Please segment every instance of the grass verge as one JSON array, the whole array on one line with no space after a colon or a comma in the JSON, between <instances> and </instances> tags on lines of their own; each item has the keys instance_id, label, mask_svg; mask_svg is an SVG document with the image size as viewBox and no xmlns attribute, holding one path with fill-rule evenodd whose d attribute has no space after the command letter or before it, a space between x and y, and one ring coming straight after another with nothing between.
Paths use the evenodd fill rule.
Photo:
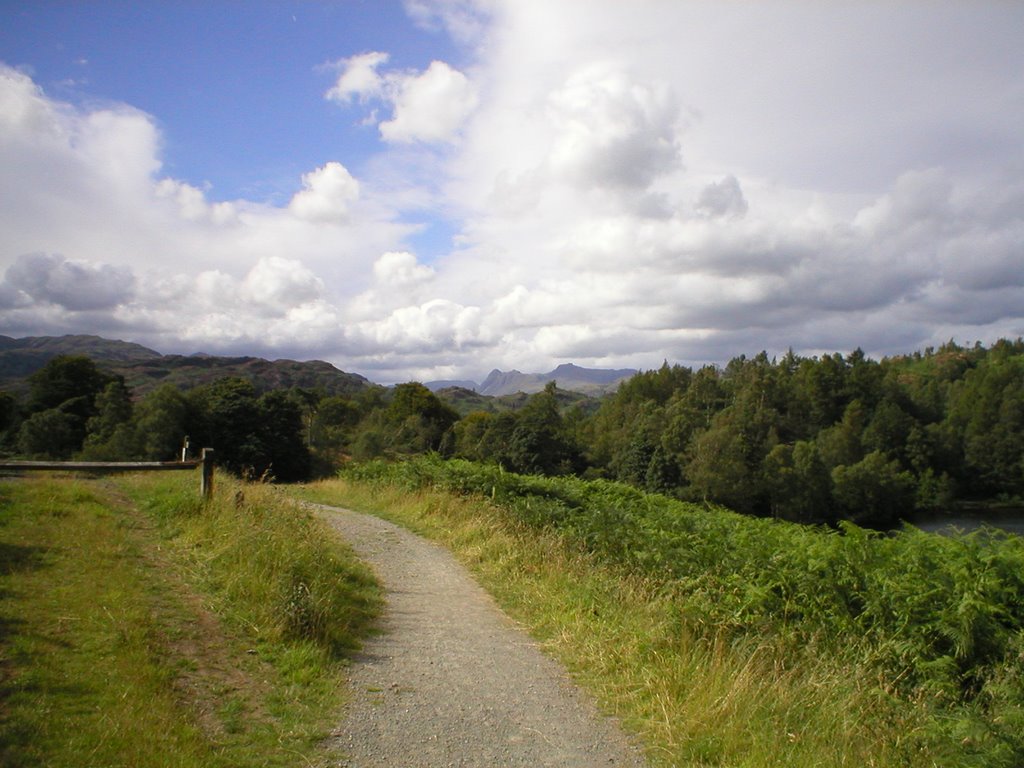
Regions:
<instances>
[{"instance_id":1,"label":"grass verge","mask_svg":"<svg viewBox=\"0 0 1024 768\"><path fill-rule=\"evenodd\" d=\"M410 492L408 487L340 478L295 491L307 499L375 513L448 545L513 617L527 626L548 650L561 660L604 707L643 740L653 764L699 766L874 766L942 764L941 758L921 746L928 713L912 704L886 695L869 670L827 658L794 660L788 649L769 636L722 639L690 625L675 596L664 585L599 562L556 534L520 524L485 499L426 489Z\"/></svg>"},{"instance_id":2,"label":"grass verge","mask_svg":"<svg viewBox=\"0 0 1024 768\"><path fill-rule=\"evenodd\" d=\"M265 488L243 488L222 476L216 498L205 507L198 501L192 477L162 474L101 481L39 477L0 484L0 764L26 766L271 766L328 764L323 741L339 712L343 655L358 642L380 603L371 575L309 517Z\"/></svg>"}]
</instances>

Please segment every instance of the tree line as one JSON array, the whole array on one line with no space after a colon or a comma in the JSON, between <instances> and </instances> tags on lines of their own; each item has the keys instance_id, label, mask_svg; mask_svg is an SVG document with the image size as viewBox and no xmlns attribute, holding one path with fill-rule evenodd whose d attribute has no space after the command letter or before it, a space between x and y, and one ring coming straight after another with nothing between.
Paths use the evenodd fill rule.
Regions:
<instances>
[{"instance_id":1,"label":"tree line","mask_svg":"<svg viewBox=\"0 0 1024 768\"><path fill-rule=\"evenodd\" d=\"M846 355L737 357L724 366L689 367L668 364L632 377L614 393L588 405L572 404L553 382L514 411L459 414L425 386L414 381L389 388L371 386L351 398L296 388L258 393L251 382L231 377L184 392L166 384L136 402L121 378L103 372L88 357L60 356L32 375L26 402L0 392L0 427L4 452L28 456L166 460L178 455L184 434L196 445L214 446L222 463L237 474L291 481L328 473L346 461L431 453L498 465L516 473L609 478L685 500L712 501L748 513L817 524L845 519L869 525L888 526L917 510L947 509L962 500L1019 500L1024 494L1024 340L966 347L950 342L937 349L874 361L858 350Z\"/></svg>"},{"instance_id":2,"label":"tree line","mask_svg":"<svg viewBox=\"0 0 1024 768\"><path fill-rule=\"evenodd\" d=\"M614 478L645 488L692 500L708 498L740 511L804 522L833 522L841 518L872 525L889 525L917 510L947 509L959 500L1019 499L1024 493L1024 343L1020 339L964 349L952 342L923 352L873 362L860 351L804 359L792 353L773 361L764 354L736 358L723 368L707 367L695 371L674 365L636 376L605 402L580 431L589 465Z\"/></svg>"}]
</instances>

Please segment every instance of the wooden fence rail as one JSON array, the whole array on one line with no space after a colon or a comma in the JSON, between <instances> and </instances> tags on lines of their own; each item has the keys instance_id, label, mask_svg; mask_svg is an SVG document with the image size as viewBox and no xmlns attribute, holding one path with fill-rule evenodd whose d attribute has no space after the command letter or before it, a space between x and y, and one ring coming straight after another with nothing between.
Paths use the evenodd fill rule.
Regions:
<instances>
[{"instance_id":1,"label":"wooden fence rail","mask_svg":"<svg viewBox=\"0 0 1024 768\"><path fill-rule=\"evenodd\" d=\"M0 461L0 471L78 471L100 473L147 471L165 471L202 469L200 489L203 498L209 498L213 490L214 449L203 447L200 459L168 462L102 462L80 461L65 462L43 461Z\"/></svg>"}]
</instances>

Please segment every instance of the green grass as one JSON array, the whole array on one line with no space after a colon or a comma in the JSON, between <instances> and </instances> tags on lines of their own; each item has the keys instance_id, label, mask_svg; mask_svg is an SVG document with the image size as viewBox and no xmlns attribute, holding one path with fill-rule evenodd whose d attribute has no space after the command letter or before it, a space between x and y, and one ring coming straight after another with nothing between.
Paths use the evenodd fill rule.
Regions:
<instances>
[{"instance_id":1,"label":"green grass","mask_svg":"<svg viewBox=\"0 0 1024 768\"><path fill-rule=\"evenodd\" d=\"M369 467L302 491L308 497L381 514L449 545L502 604L647 744L652 759L665 765L792 766L1016 766L1021 758L1022 635L1017 624L1020 542L980 537L948 540L912 532L887 539L850 529L845 534L745 518L725 511L681 505L610 484L513 476L463 463L420 460L409 465Z\"/></svg>"},{"instance_id":2,"label":"green grass","mask_svg":"<svg viewBox=\"0 0 1024 768\"><path fill-rule=\"evenodd\" d=\"M198 502L194 479L176 473L122 478L114 481L34 478L0 483L0 764L26 766L275 766L330 763L322 741L340 713L344 654L356 645L380 603L370 575L307 515L263 488L242 488L220 476L217 497L206 507Z\"/></svg>"}]
</instances>

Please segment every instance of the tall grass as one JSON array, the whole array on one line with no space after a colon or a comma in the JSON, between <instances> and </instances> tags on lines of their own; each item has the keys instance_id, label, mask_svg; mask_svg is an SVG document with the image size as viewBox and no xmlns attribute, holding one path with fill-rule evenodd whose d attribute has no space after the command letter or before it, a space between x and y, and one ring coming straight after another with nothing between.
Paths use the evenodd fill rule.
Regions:
<instances>
[{"instance_id":1,"label":"tall grass","mask_svg":"<svg viewBox=\"0 0 1024 768\"><path fill-rule=\"evenodd\" d=\"M142 509L160 523L162 533L182 560L192 581L212 599L219 612L246 632L255 644L280 644L287 641L307 642L334 659L355 647L380 607L381 597L370 571L336 540L311 513L293 505L271 485L241 484L224 475L216 480L214 498L208 503L201 502L192 487L166 475L137 475L120 481Z\"/></svg>"},{"instance_id":2,"label":"tall grass","mask_svg":"<svg viewBox=\"0 0 1024 768\"><path fill-rule=\"evenodd\" d=\"M990 532L946 539L912 530L886 537L850 526L839 531L747 518L722 509L683 504L610 483L514 476L480 465L424 459L400 465L366 464L322 493L350 495L356 503L379 505L372 497L360 500L360 488L384 498L420 497L420 511L395 513L461 548L484 576L495 571L494 588L586 677L589 670L610 701L652 739L669 764L783 765L1020 765L1024 760L1024 655L1024 547L1019 539ZM448 493L467 498L464 510Z\"/></svg>"},{"instance_id":3,"label":"tall grass","mask_svg":"<svg viewBox=\"0 0 1024 768\"><path fill-rule=\"evenodd\" d=\"M380 601L370 575L304 513L264 489L243 488L222 477L217 498L205 506L198 501L192 478L163 475L104 481L37 479L0 483L0 764L26 766L275 766L330 763L321 743L341 707L341 656L358 642Z\"/></svg>"}]
</instances>

